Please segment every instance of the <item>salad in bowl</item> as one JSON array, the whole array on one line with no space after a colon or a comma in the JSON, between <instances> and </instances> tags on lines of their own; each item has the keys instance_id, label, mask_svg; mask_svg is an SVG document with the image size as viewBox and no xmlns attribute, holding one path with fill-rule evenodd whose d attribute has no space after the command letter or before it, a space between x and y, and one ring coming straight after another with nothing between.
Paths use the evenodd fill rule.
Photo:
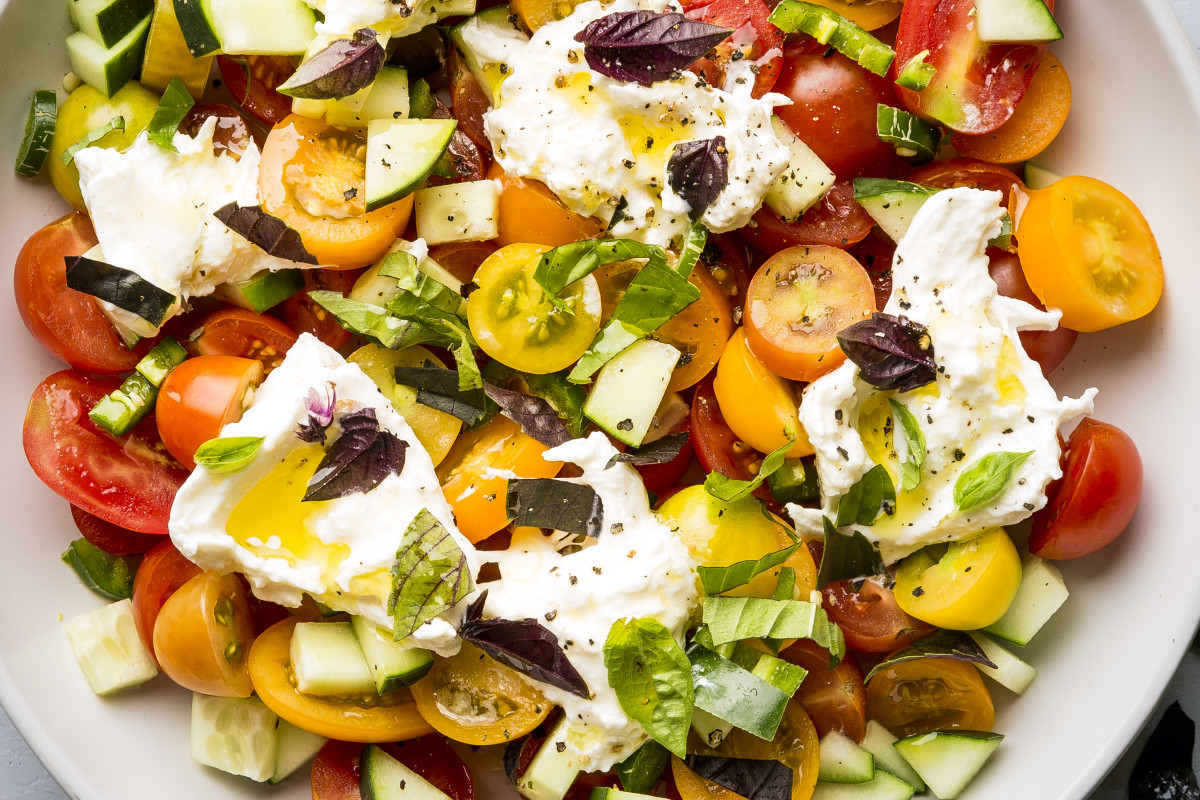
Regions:
<instances>
[{"instance_id":1,"label":"salad in bowl","mask_svg":"<svg viewBox=\"0 0 1200 800\"><path fill-rule=\"evenodd\" d=\"M310 784L312 797L637 797L858 798L959 797L1004 749L1005 715L1036 682L1039 648L1073 588L1070 561L1099 563L1134 517L1143 490L1142 459L1131 435L1098 417L1087 369L1066 393L1050 379L1080 339L1151 316L1163 292L1162 258L1146 217L1121 190L1092 177L1056 175L1037 163L1066 123L1073 87L1051 45L1071 33L1043 0L911 0L896 2L536 2L285 0L117 2L70 0L64 90L34 90L16 171L49 182L73 211L30 235L15 264L16 308L33 339L67 365L33 388L21 435L31 471L67 501L79 533L61 559L107 603L64 621L66 637L88 687L133 703L151 680L190 702L190 757L206 768L264 784Z\"/></svg>"}]
</instances>

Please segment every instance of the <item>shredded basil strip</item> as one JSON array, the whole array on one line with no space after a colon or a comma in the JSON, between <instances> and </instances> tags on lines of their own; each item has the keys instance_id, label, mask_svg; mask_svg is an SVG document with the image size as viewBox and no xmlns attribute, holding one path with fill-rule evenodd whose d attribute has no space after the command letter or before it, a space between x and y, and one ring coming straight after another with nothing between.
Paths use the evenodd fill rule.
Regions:
<instances>
[{"instance_id":1,"label":"shredded basil strip","mask_svg":"<svg viewBox=\"0 0 1200 800\"><path fill-rule=\"evenodd\" d=\"M766 479L783 465L787 454L795 444L795 438L789 440L764 458L758 473L750 480L739 480L730 478L718 472L711 473L706 477L704 485L706 492L726 502L735 502L752 494Z\"/></svg>"},{"instance_id":2,"label":"shredded basil strip","mask_svg":"<svg viewBox=\"0 0 1200 800\"><path fill-rule=\"evenodd\" d=\"M893 427L893 436L903 432L905 450L900 462L902 485L903 491L911 491L921 483L926 445L926 440L917 419L907 407L893 398L889 398L895 423Z\"/></svg>"},{"instance_id":3,"label":"shredded basil strip","mask_svg":"<svg viewBox=\"0 0 1200 800\"><path fill-rule=\"evenodd\" d=\"M66 149L61 157L62 165L70 165L79 151L96 143L102 139L109 133L115 130L125 130L126 122L123 116L116 116L105 125L95 130L89 132L80 140Z\"/></svg>"},{"instance_id":4,"label":"shredded basil strip","mask_svg":"<svg viewBox=\"0 0 1200 800\"><path fill-rule=\"evenodd\" d=\"M147 137L162 149L172 152L179 152L172 141L183 120L196 103L179 77L175 75L168 85L147 129Z\"/></svg>"},{"instance_id":5,"label":"shredded basil strip","mask_svg":"<svg viewBox=\"0 0 1200 800\"><path fill-rule=\"evenodd\" d=\"M896 496L894 485L888 472L882 465L877 465L862 476L839 500L836 523L838 527L855 524L871 527L881 514L891 515L895 512Z\"/></svg>"}]
</instances>

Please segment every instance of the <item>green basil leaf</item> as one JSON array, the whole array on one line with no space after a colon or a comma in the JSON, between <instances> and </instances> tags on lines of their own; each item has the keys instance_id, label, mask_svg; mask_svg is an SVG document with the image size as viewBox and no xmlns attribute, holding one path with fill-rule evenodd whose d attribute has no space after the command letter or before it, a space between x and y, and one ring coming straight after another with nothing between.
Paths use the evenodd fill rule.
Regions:
<instances>
[{"instance_id":1,"label":"green basil leaf","mask_svg":"<svg viewBox=\"0 0 1200 800\"><path fill-rule=\"evenodd\" d=\"M714 596L744 585L760 574L783 563L800 547L802 543L796 543L778 551L767 554L757 560L749 560L741 561L725 567L716 567L698 566L697 571L706 594Z\"/></svg>"},{"instance_id":2,"label":"green basil leaf","mask_svg":"<svg viewBox=\"0 0 1200 800\"><path fill-rule=\"evenodd\" d=\"M544 400L552 406L573 438L582 438L588 425L582 409L587 396L586 389L568 381L566 371L555 373L525 375L524 379L530 394Z\"/></svg>"},{"instance_id":3,"label":"green basil leaf","mask_svg":"<svg viewBox=\"0 0 1200 800\"><path fill-rule=\"evenodd\" d=\"M638 722L652 738L680 757L684 757L694 702L694 694L690 661L682 648L666 627L653 618L646 617L632 620L619 620L613 624L603 647L604 659L610 685L615 690L621 707L630 718Z\"/></svg>"},{"instance_id":4,"label":"green basil leaf","mask_svg":"<svg viewBox=\"0 0 1200 800\"><path fill-rule=\"evenodd\" d=\"M346 297L339 292L324 290L315 290L308 293L309 297L332 315L343 328L352 333L370 340L386 348L397 350L413 345L439 341L440 337L416 323L400 319L379 306Z\"/></svg>"},{"instance_id":5,"label":"green basil leaf","mask_svg":"<svg viewBox=\"0 0 1200 800\"><path fill-rule=\"evenodd\" d=\"M255 458L264 441L264 437L239 436L213 439L202 444L198 447L194 457L195 462L209 471L218 474L230 473L242 469Z\"/></svg>"},{"instance_id":6,"label":"green basil leaf","mask_svg":"<svg viewBox=\"0 0 1200 800\"><path fill-rule=\"evenodd\" d=\"M87 133L83 138L66 149L61 157L62 165L70 165L79 151L96 143L109 133L115 130L125 130L126 123L123 116L117 116L101 127Z\"/></svg>"},{"instance_id":7,"label":"green basil leaf","mask_svg":"<svg viewBox=\"0 0 1200 800\"><path fill-rule=\"evenodd\" d=\"M794 599L796 578L795 569L789 566L785 566L780 569L777 578L776 586L773 591L771 599L776 600L790 600Z\"/></svg>"},{"instance_id":8,"label":"green basil leaf","mask_svg":"<svg viewBox=\"0 0 1200 800\"><path fill-rule=\"evenodd\" d=\"M434 299L427 299L414 292L402 290L398 296L389 302L387 309L400 319L418 323L436 336L435 342L449 349L455 360L458 372L459 389L463 391L483 388L483 381L473 351L475 344L467 324L455 313L439 305L446 299L440 292L435 292Z\"/></svg>"},{"instance_id":9,"label":"green basil leaf","mask_svg":"<svg viewBox=\"0 0 1200 800\"><path fill-rule=\"evenodd\" d=\"M398 250L387 255L380 264L379 275L393 278L399 281L411 280L415 279L419 272L419 263L415 256L405 251Z\"/></svg>"},{"instance_id":10,"label":"green basil leaf","mask_svg":"<svg viewBox=\"0 0 1200 800\"><path fill-rule=\"evenodd\" d=\"M1000 451L986 455L969 466L959 476L954 485L954 500L958 511L965 511L988 503L997 498L1004 491L1017 469L1033 452L1016 453L1005 451Z\"/></svg>"},{"instance_id":11,"label":"green basil leaf","mask_svg":"<svg viewBox=\"0 0 1200 800\"><path fill-rule=\"evenodd\" d=\"M173 152L179 152L173 142L173 138L184 118L196 103L180 78L177 76L172 78L165 91L147 129L148 138L161 148Z\"/></svg>"},{"instance_id":12,"label":"green basil leaf","mask_svg":"<svg viewBox=\"0 0 1200 800\"><path fill-rule=\"evenodd\" d=\"M926 441L917 419L908 408L893 398L889 398L895 423L893 427L893 436L902 431L907 449L900 463L903 490L910 491L921 483Z\"/></svg>"},{"instance_id":13,"label":"green basil leaf","mask_svg":"<svg viewBox=\"0 0 1200 800\"><path fill-rule=\"evenodd\" d=\"M832 664L840 660L845 650L844 638L838 626L830 620L822 607L806 601L716 596L705 598L703 610L703 622L707 627L713 644L719 646L726 643L752 638L771 639L810 639L830 651Z\"/></svg>"},{"instance_id":14,"label":"green basil leaf","mask_svg":"<svg viewBox=\"0 0 1200 800\"><path fill-rule=\"evenodd\" d=\"M704 487L709 494L728 502L734 502L750 495L772 474L784 464L787 452L791 450L795 443L795 439L790 439L784 444L766 456L754 478L748 481L733 479L717 472L710 473L705 480Z\"/></svg>"},{"instance_id":15,"label":"green basil leaf","mask_svg":"<svg viewBox=\"0 0 1200 800\"><path fill-rule=\"evenodd\" d=\"M666 265L666 254L661 248L628 239L593 239L570 243L554 248L542 254L534 270L534 280L560 309L573 314L559 296L565 288L590 274L602 265L635 259L649 259L651 263L657 262Z\"/></svg>"},{"instance_id":16,"label":"green basil leaf","mask_svg":"<svg viewBox=\"0 0 1200 800\"><path fill-rule=\"evenodd\" d=\"M890 656L870 670L863 681L868 681L879 671L897 663L925 658L947 658L974 663L995 669L997 665L989 659L971 637L962 631L946 630L942 629L913 643L908 647Z\"/></svg>"},{"instance_id":17,"label":"green basil leaf","mask_svg":"<svg viewBox=\"0 0 1200 800\"><path fill-rule=\"evenodd\" d=\"M872 526L882 512L889 515L894 513L896 500L895 488L887 471L882 465L877 465L863 475L847 492L839 501L836 524L840 527L855 524L866 526Z\"/></svg>"},{"instance_id":18,"label":"green basil leaf","mask_svg":"<svg viewBox=\"0 0 1200 800\"><path fill-rule=\"evenodd\" d=\"M132 596L134 570L128 558L110 554L83 538L72 542L61 557L62 561L72 567L86 586L102 596L111 600L124 600Z\"/></svg>"},{"instance_id":19,"label":"green basil leaf","mask_svg":"<svg viewBox=\"0 0 1200 800\"><path fill-rule=\"evenodd\" d=\"M456 371L438 366L427 360L422 367L394 366L394 378L397 384L407 386L417 391L416 399L417 403L456 417L469 426L476 425L487 413L488 407L487 396L482 389L462 391L458 388L458 375Z\"/></svg>"},{"instance_id":20,"label":"green basil leaf","mask_svg":"<svg viewBox=\"0 0 1200 800\"><path fill-rule=\"evenodd\" d=\"M393 636L397 642L408 637L421 625L465 599L475 589L465 554L451 534L427 509L423 509L410 523L392 568L392 589L388 599L387 610L394 620Z\"/></svg>"},{"instance_id":21,"label":"green basil leaf","mask_svg":"<svg viewBox=\"0 0 1200 800\"><path fill-rule=\"evenodd\" d=\"M884 563L878 547L867 539L860 531L854 531L848 535L840 532L826 516L823 520L825 536L823 553L818 575L818 589L838 580L850 579L881 574L884 570Z\"/></svg>"}]
</instances>

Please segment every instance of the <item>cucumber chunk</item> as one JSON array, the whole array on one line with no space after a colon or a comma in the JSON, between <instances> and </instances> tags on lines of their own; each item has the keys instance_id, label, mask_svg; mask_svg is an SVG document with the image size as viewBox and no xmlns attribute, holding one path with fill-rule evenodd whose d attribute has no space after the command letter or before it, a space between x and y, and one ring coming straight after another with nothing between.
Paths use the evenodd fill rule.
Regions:
<instances>
[{"instance_id":1,"label":"cucumber chunk","mask_svg":"<svg viewBox=\"0 0 1200 800\"><path fill-rule=\"evenodd\" d=\"M862 783L845 783L817 782L811 800L908 800L914 796L916 790L909 783L882 769L877 769L872 780Z\"/></svg>"},{"instance_id":2,"label":"cucumber chunk","mask_svg":"<svg viewBox=\"0 0 1200 800\"><path fill-rule=\"evenodd\" d=\"M996 664L995 668L984 665L977 665L981 673L990 677L1001 685L1019 695L1024 693L1037 675L1036 668L1019 658L1004 647L987 636L976 631L972 631L967 634L974 640L989 660Z\"/></svg>"},{"instance_id":3,"label":"cucumber chunk","mask_svg":"<svg viewBox=\"0 0 1200 800\"><path fill-rule=\"evenodd\" d=\"M326 121L332 125L347 127L362 127L377 119L405 119L410 117L409 82L407 71L400 67L384 65L371 85L361 92L361 103L356 104L350 100L358 95L329 102L325 114Z\"/></svg>"},{"instance_id":4,"label":"cucumber chunk","mask_svg":"<svg viewBox=\"0 0 1200 800\"><path fill-rule=\"evenodd\" d=\"M111 47L122 39L150 15L153 9L153 0L70 0L68 4L69 15L72 23L78 29L106 48Z\"/></svg>"},{"instance_id":5,"label":"cucumber chunk","mask_svg":"<svg viewBox=\"0 0 1200 800\"><path fill-rule=\"evenodd\" d=\"M413 684L429 672L433 663L432 654L427 650L394 642L390 631L384 631L364 617L354 616L351 621L354 632L372 675L377 692L382 695Z\"/></svg>"},{"instance_id":6,"label":"cucumber chunk","mask_svg":"<svg viewBox=\"0 0 1200 800\"><path fill-rule=\"evenodd\" d=\"M90 419L102 428L116 436L124 436L153 409L158 395L158 390L168 373L187 358L187 352L172 338L166 337L139 361L133 374L128 377L119 388L102 398L89 412Z\"/></svg>"},{"instance_id":7,"label":"cucumber chunk","mask_svg":"<svg viewBox=\"0 0 1200 800\"><path fill-rule=\"evenodd\" d=\"M67 37L66 42L69 57L73 72L83 81L111 97L133 77L142 63L151 18L147 16L124 37L108 49L85 33L77 32Z\"/></svg>"},{"instance_id":8,"label":"cucumber chunk","mask_svg":"<svg viewBox=\"0 0 1200 800\"><path fill-rule=\"evenodd\" d=\"M57 122L57 96L54 90L36 90L33 95L23 137L16 162L15 170L21 176L32 179L39 175L49 154L52 141Z\"/></svg>"},{"instance_id":9,"label":"cucumber chunk","mask_svg":"<svg viewBox=\"0 0 1200 800\"><path fill-rule=\"evenodd\" d=\"M928 787L917 773L893 746L899 739L875 720L869 720L861 746L874 756L877 776L883 771L913 786L916 792L924 792Z\"/></svg>"},{"instance_id":10,"label":"cucumber chunk","mask_svg":"<svg viewBox=\"0 0 1200 800\"><path fill-rule=\"evenodd\" d=\"M314 11L301 0L174 0L175 12L184 38L193 57L199 58L221 52L243 55L303 55L316 35L315 30L316 19Z\"/></svg>"},{"instance_id":11,"label":"cucumber chunk","mask_svg":"<svg viewBox=\"0 0 1200 800\"><path fill-rule=\"evenodd\" d=\"M653 417L664 395L672 373L681 355L678 349L668 344L649 339L642 339L633 343L601 368L583 408L584 415L620 441L634 447L640 446L653 421Z\"/></svg>"},{"instance_id":12,"label":"cucumber chunk","mask_svg":"<svg viewBox=\"0 0 1200 800\"><path fill-rule=\"evenodd\" d=\"M1029 189L1041 189L1046 188L1060 180L1061 176L1047 169L1041 167L1030 162L1026 162L1023 167L1023 179Z\"/></svg>"},{"instance_id":13,"label":"cucumber chunk","mask_svg":"<svg viewBox=\"0 0 1200 800\"><path fill-rule=\"evenodd\" d=\"M490 180L480 180L419 189L414 194L416 231L429 245L490 240L498 236L499 192L497 183Z\"/></svg>"},{"instance_id":14,"label":"cucumber chunk","mask_svg":"<svg viewBox=\"0 0 1200 800\"><path fill-rule=\"evenodd\" d=\"M1012 603L1001 619L982 630L998 638L1019 646L1026 646L1067 599L1069 594L1059 569L1047 560L1031 556L1024 564L1020 585Z\"/></svg>"},{"instance_id":15,"label":"cucumber chunk","mask_svg":"<svg viewBox=\"0 0 1200 800\"><path fill-rule=\"evenodd\" d=\"M922 733L900 740L894 745L896 749L921 777L940 800L954 800L966 787L992 755L1004 737L1000 734L985 732L963 731Z\"/></svg>"},{"instance_id":16,"label":"cucumber chunk","mask_svg":"<svg viewBox=\"0 0 1200 800\"><path fill-rule=\"evenodd\" d=\"M811 36L823 45L829 45L876 75L885 75L895 57L895 50L846 18L827 8L799 0L782 0L770 14L770 21L786 33L800 32Z\"/></svg>"},{"instance_id":17,"label":"cucumber chunk","mask_svg":"<svg viewBox=\"0 0 1200 800\"><path fill-rule=\"evenodd\" d=\"M375 745L368 745L364 751L361 762L361 792L363 800L449 800L448 796L420 776Z\"/></svg>"},{"instance_id":18,"label":"cucumber chunk","mask_svg":"<svg viewBox=\"0 0 1200 800\"><path fill-rule=\"evenodd\" d=\"M789 146L792 154L786 172L771 186L764 199L764 203L779 216L786 220L797 219L820 200L836 180L835 175L815 153L777 116L772 116L771 123L778 139Z\"/></svg>"},{"instance_id":19,"label":"cucumber chunk","mask_svg":"<svg viewBox=\"0 0 1200 800\"><path fill-rule=\"evenodd\" d=\"M871 781L875 775L874 757L871 753L840 732L833 729L821 739L819 748L820 762L818 780L827 782L849 784L859 784Z\"/></svg>"},{"instance_id":20,"label":"cucumber chunk","mask_svg":"<svg viewBox=\"0 0 1200 800\"><path fill-rule=\"evenodd\" d=\"M975 0L976 31L980 41L988 43L1043 44L1063 39L1063 32L1043 0Z\"/></svg>"},{"instance_id":21,"label":"cucumber chunk","mask_svg":"<svg viewBox=\"0 0 1200 800\"><path fill-rule=\"evenodd\" d=\"M880 140L892 144L898 156L922 162L931 160L937 155L942 139L942 129L906 111L882 103L877 105L877 135Z\"/></svg>"},{"instance_id":22,"label":"cucumber chunk","mask_svg":"<svg viewBox=\"0 0 1200 800\"><path fill-rule=\"evenodd\" d=\"M368 211L388 205L411 193L424 182L450 141L457 124L454 119L379 119L369 122L366 161L366 205Z\"/></svg>"},{"instance_id":23,"label":"cucumber chunk","mask_svg":"<svg viewBox=\"0 0 1200 800\"><path fill-rule=\"evenodd\" d=\"M913 91L923 91L929 84L936 73L936 68L926 60L929 55L929 50L923 50L908 60L899 70L895 84Z\"/></svg>"},{"instance_id":24,"label":"cucumber chunk","mask_svg":"<svg viewBox=\"0 0 1200 800\"><path fill-rule=\"evenodd\" d=\"M173 78L178 76L193 97L200 98L206 91L213 61L212 57L194 58L189 51L176 16L172 0L156 0L141 70L140 82L147 87L163 93Z\"/></svg>"},{"instance_id":25,"label":"cucumber chunk","mask_svg":"<svg viewBox=\"0 0 1200 800\"><path fill-rule=\"evenodd\" d=\"M534 756L518 785L521 795L528 800L562 800L578 776L581 768L578 752L567 741L568 722L564 717L555 727Z\"/></svg>"},{"instance_id":26,"label":"cucumber chunk","mask_svg":"<svg viewBox=\"0 0 1200 800\"><path fill-rule=\"evenodd\" d=\"M72 651L91 689L98 695L105 695L145 683L157 675L157 667L138 635L131 601L126 599L102 607L73 618L65 624L65 631Z\"/></svg>"},{"instance_id":27,"label":"cucumber chunk","mask_svg":"<svg viewBox=\"0 0 1200 800\"><path fill-rule=\"evenodd\" d=\"M276 272L264 271L257 273L244 282L220 284L214 294L217 298L229 303L260 314L280 303L302 290L304 286L303 273L298 269L284 269Z\"/></svg>"},{"instance_id":28,"label":"cucumber chunk","mask_svg":"<svg viewBox=\"0 0 1200 800\"><path fill-rule=\"evenodd\" d=\"M317 695L376 695L375 682L350 621L298 623L293 633L290 648L291 662L297 689L301 693Z\"/></svg>"},{"instance_id":29,"label":"cucumber chunk","mask_svg":"<svg viewBox=\"0 0 1200 800\"><path fill-rule=\"evenodd\" d=\"M197 763L264 783L274 775L278 747L276 731L278 717L257 698L215 697L198 694L193 695L191 718L191 756Z\"/></svg>"},{"instance_id":30,"label":"cucumber chunk","mask_svg":"<svg viewBox=\"0 0 1200 800\"><path fill-rule=\"evenodd\" d=\"M273 785L281 782L297 772L302 767L311 761L328 740L323 736L309 732L281 718L276 731L277 747L275 766L268 783Z\"/></svg>"},{"instance_id":31,"label":"cucumber chunk","mask_svg":"<svg viewBox=\"0 0 1200 800\"><path fill-rule=\"evenodd\" d=\"M859 178L854 180L854 198L894 242L899 242L922 205L936 191L909 182L887 179Z\"/></svg>"}]
</instances>

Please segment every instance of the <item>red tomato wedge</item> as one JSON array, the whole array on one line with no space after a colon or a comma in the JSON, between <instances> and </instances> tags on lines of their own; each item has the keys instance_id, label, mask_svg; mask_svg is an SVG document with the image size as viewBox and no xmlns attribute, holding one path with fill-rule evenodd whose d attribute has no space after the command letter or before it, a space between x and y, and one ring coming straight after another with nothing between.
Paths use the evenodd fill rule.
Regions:
<instances>
[{"instance_id":1,"label":"red tomato wedge","mask_svg":"<svg viewBox=\"0 0 1200 800\"><path fill-rule=\"evenodd\" d=\"M144 553L163 541L162 535L138 533L126 530L85 511L77 506L71 504L71 512L75 525L86 540L100 549L110 554L122 556L135 555Z\"/></svg>"},{"instance_id":2,"label":"red tomato wedge","mask_svg":"<svg viewBox=\"0 0 1200 800\"><path fill-rule=\"evenodd\" d=\"M752 93L754 97L760 97L773 89L778 78L783 60L781 50L784 40L784 34L769 21L770 8L764 0L694 0L684 3L685 14L690 18L735 30L729 40L715 48L716 58L701 58L692 68L700 71L711 84L724 85L726 67L736 50L742 53L738 58L748 58L758 65ZM752 42L748 47L736 48L732 43L743 41Z\"/></svg>"},{"instance_id":3,"label":"red tomato wedge","mask_svg":"<svg viewBox=\"0 0 1200 800\"><path fill-rule=\"evenodd\" d=\"M25 417L23 439L26 456L33 470L45 484L72 503L99 518L138 533L167 534L171 503L188 473L168 455L157 434L152 414L125 437L113 437L96 427L86 415L102 397L120 387L120 380L87 376L73 370L65 370L50 376L35 389Z\"/></svg>"},{"instance_id":4,"label":"red tomato wedge","mask_svg":"<svg viewBox=\"0 0 1200 800\"><path fill-rule=\"evenodd\" d=\"M756 212L750 224L736 231L753 247L767 256L789 247L800 245L822 245L843 248L860 241L868 235L874 225L873 218L854 200L852 182L847 180L835 183L821 200L798 220L793 221L783 220L770 209L765 206Z\"/></svg>"},{"instance_id":5,"label":"red tomato wedge","mask_svg":"<svg viewBox=\"0 0 1200 800\"><path fill-rule=\"evenodd\" d=\"M234 356L257 359L262 362L266 370L270 371L281 364L287 352L297 340L297 334L283 322L273 317L238 308L226 308L204 316L183 341L191 356L204 355Z\"/></svg>"},{"instance_id":6,"label":"red tomato wedge","mask_svg":"<svg viewBox=\"0 0 1200 800\"><path fill-rule=\"evenodd\" d=\"M243 58L219 54L216 59L223 81L239 106L245 111L268 125L276 125L291 114L292 102L290 98L275 91L296 69L289 59L278 56L251 56Z\"/></svg>"},{"instance_id":7,"label":"red tomato wedge","mask_svg":"<svg viewBox=\"0 0 1200 800\"><path fill-rule=\"evenodd\" d=\"M929 50L927 61L936 68L936 75L923 91L916 92L897 86L897 92L903 104L911 111L938 121L961 133L980 134L993 131L1009 120L1028 89L1046 48L1042 45L989 44L979 41L974 24L975 0L909 0L904 5L896 38L896 57L893 63L893 77L897 76L907 63L923 51ZM1054 0L1045 0L1050 10L1054 11Z\"/></svg>"}]
</instances>

